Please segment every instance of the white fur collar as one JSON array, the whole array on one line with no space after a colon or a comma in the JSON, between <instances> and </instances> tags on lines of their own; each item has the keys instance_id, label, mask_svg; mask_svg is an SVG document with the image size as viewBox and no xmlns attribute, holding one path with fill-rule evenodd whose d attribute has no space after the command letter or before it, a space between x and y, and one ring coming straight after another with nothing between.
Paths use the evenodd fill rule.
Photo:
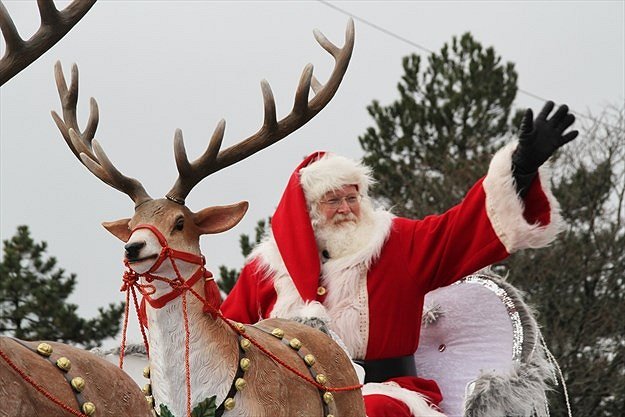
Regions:
<instances>
[{"instance_id":1,"label":"white fur collar","mask_svg":"<svg viewBox=\"0 0 625 417\"><path fill-rule=\"evenodd\" d=\"M379 256L382 248L390 233L391 229L392 221L394 217L390 212L383 210L377 210L372 213L374 226L371 239L367 243L360 251L342 258L330 260L325 264L333 269L340 270L363 263L368 268ZM289 274L283 261L272 233L269 233L265 238L253 251L249 256L249 259L257 258L261 261L260 265L267 273L268 277L273 277Z\"/></svg>"}]
</instances>

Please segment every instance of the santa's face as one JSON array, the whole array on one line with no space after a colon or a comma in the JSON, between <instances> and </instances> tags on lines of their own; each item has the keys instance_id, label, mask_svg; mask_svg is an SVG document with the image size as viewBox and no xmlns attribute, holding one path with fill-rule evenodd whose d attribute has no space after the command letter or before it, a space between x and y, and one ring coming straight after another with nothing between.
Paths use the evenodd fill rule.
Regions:
<instances>
[{"instance_id":1,"label":"santa's face","mask_svg":"<svg viewBox=\"0 0 625 417\"><path fill-rule=\"evenodd\" d=\"M348 223L358 223L361 217L361 206L360 208L361 197L355 185L346 185L341 188L327 193L321 198L318 204L318 209L326 224L342 225Z\"/></svg>"}]
</instances>

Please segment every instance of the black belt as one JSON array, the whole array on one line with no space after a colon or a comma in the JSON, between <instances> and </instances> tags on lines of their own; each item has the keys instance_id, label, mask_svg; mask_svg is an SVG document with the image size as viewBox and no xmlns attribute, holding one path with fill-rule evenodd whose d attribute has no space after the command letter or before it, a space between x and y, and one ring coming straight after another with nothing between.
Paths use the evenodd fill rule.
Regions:
<instances>
[{"instance_id":1,"label":"black belt","mask_svg":"<svg viewBox=\"0 0 625 417\"><path fill-rule=\"evenodd\" d=\"M391 378L405 376L417 376L416 368L413 355L409 355L405 356L375 360L354 360L355 363L361 366L365 369L365 383L372 382L383 382Z\"/></svg>"}]
</instances>

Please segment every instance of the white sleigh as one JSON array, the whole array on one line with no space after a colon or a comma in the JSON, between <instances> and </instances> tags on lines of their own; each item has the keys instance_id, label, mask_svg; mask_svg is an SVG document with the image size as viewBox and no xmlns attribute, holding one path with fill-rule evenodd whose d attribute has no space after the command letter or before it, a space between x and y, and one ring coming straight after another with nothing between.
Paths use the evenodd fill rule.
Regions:
<instances>
[{"instance_id":1,"label":"white sleigh","mask_svg":"<svg viewBox=\"0 0 625 417\"><path fill-rule=\"evenodd\" d=\"M414 354L419 377L436 380L443 394L441 409L449 417L463 416L470 417L533 416L542 417L549 415L545 393L549 388L549 384L556 382L554 363L548 350L544 347L538 326L531 311L515 288L496 275L489 273L471 275L452 285L438 289L426 295L419 350Z\"/></svg>"},{"instance_id":2,"label":"white sleigh","mask_svg":"<svg viewBox=\"0 0 625 417\"><path fill-rule=\"evenodd\" d=\"M441 409L448 417L490 417L521 416L549 417L545 393L556 380L554 363L548 350L544 347L538 326L530 309L523 301L519 292L511 285L492 273L481 273L469 276L450 286L438 289L426 295L419 350L414 354L419 377L436 380L443 394ZM133 345L128 347L125 369L140 386L148 382L142 375L142 369L148 363L143 346ZM105 356L110 362L118 363L118 351L108 351Z\"/></svg>"}]
</instances>

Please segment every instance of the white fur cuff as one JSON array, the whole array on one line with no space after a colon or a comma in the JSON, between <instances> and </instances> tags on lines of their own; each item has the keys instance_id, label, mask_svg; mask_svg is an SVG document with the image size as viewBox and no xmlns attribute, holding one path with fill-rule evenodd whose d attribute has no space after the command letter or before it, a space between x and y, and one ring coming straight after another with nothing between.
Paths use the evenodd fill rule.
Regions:
<instances>
[{"instance_id":1,"label":"white fur cuff","mask_svg":"<svg viewBox=\"0 0 625 417\"><path fill-rule=\"evenodd\" d=\"M549 167L543 165L539 170L539 174L542 190L546 196L550 207L550 223L546 225L534 224L529 224L523 216L524 210L524 203L518 196L514 179L512 175L512 154L518 143L514 141L504 147L495 154L490 164L488 173L483 182L483 186L486 196L486 208L488 216L495 232L509 253L528 248L537 248L546 246L552 242L563 226L558 203L549 187L551 174Z\"/></svg>"},{"instance_id":2,"label":"white fur cuff","mask_svg":"<svg viewBox=\"0 0 625 417\"><path fill-rule=\"evenodd\" d=\"M376 394L384 395L399 400L408 406L412 415L416 417L445 417L445 415L438 411L430 407L425 398L419 393L400 387L397 383L391 382L387 382L383 383L369 383L365 384L362 390L364 396Z\"/></svg>"},{"instance_id":3,"label":"white fur cuff","mask_svg":"<svg viewBox=\"0 0 625 417\"><path fill-rule=\"evenodd\" d=\"M321 320L328 324L330 323L331 319L326 309L320 302L316 301L312 301L305 304L305 305L295 312L293 318L301 318L305 319L316 318Z\"/></svg>"}]
</instances>

